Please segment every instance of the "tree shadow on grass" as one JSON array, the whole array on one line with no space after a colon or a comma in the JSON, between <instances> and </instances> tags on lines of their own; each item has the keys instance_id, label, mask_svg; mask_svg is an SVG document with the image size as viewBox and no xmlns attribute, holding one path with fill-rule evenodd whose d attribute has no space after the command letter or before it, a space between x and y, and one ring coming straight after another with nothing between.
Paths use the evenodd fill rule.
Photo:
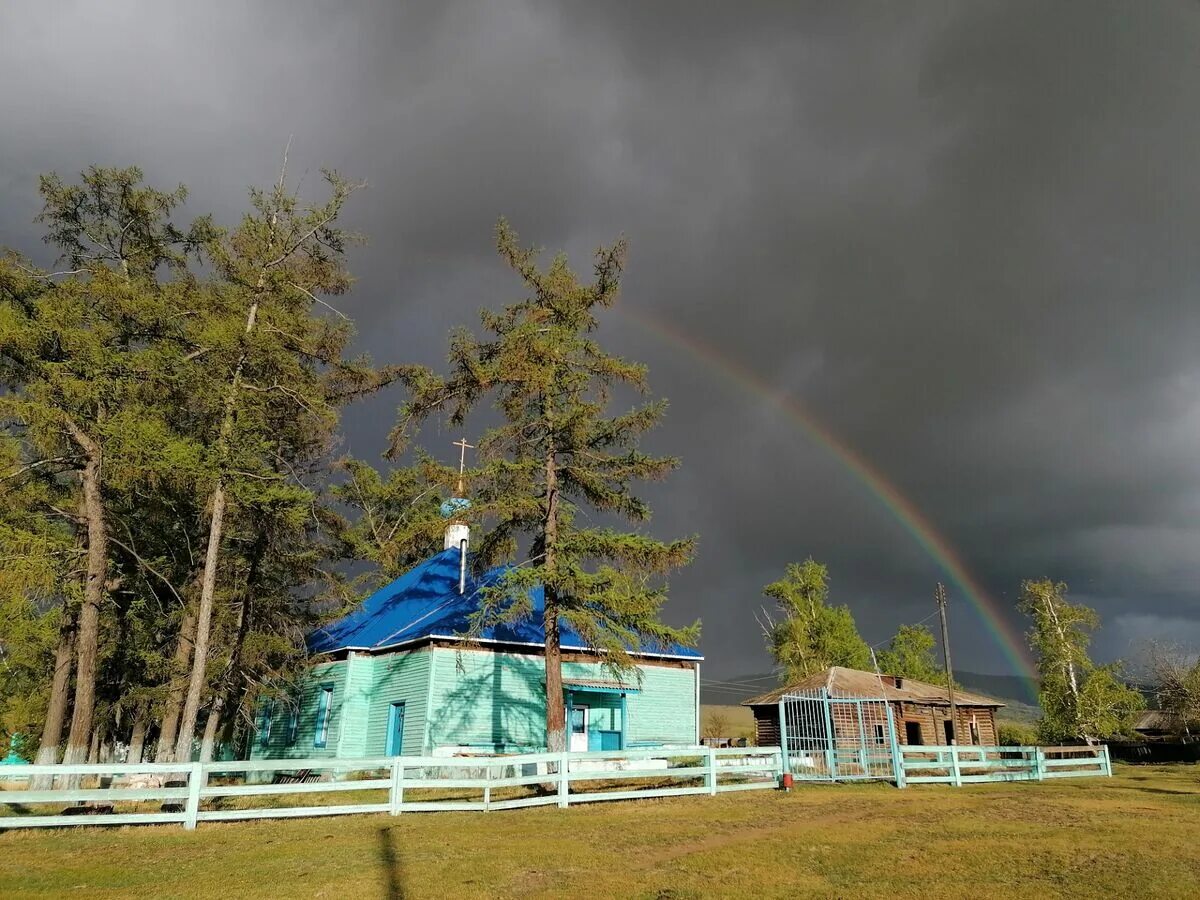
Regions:
<instances>
[{"instance_id":1,"label":"tree shadow on grass","mask_svg":"<svg viewBox=\"0 0 1200 900\"><path fill-rule=\"evenodd\" d=\"M378 832L379 853L382 870L384 894L388 900L403 900L406 896L403 881L403 874L399 859L399 854L395 847L393 831L389 828L381 828Z\"/></svg>"},{"instance_id":2,"label":"tree shadow on grass","mask_svg":"<svg viewBox=\"0 0 1200 900\"><path fill-rule=\"evenodd\" d=\"M1200 796L1200 790L1174 789L1145 786L1140 785L1136 786L1110 785L1110 789L1130 791L1141 793L1147 793L1171 795L1192 796Z\"/></svg>"}]
</instances>

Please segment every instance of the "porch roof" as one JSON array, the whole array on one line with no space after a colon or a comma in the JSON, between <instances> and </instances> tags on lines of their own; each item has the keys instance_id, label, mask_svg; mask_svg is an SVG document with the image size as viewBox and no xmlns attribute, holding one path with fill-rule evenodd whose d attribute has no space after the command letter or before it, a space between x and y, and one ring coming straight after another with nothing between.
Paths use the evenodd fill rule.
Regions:
<instances>
[{"instance_id":1,"label":"porch roof","mask_svg":"<svg viewBox=\"0 0 1200 900\"><path fill-rule=\"evenodd\" d=\"M640 693L641 688L614 681L609 681L590 679L563 679L563 686L569 690L576 690L580 691L619 694Z\"/></svg>"}]
</instances>

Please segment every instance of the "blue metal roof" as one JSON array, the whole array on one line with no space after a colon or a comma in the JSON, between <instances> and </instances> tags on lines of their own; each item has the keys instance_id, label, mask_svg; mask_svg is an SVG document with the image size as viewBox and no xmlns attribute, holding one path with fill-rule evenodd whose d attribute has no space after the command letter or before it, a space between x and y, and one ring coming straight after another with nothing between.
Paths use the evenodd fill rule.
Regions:
<instances>
[{"instance_id":1,"label":"blue metal roof","mask_svg":"<svg viewBox=\"0 0 1200 900\"><path fill-rule=\"evenodd\" d=\"M312 632L306 639L310 653L327 653L345 650L376 650L430 638L460 639L468 629L470 614L477 609L479 592L498 581L507 567L494 568L476 579L468 571L464 593L459 593L460 556L458 548L450 548L432 557L368 597L351 613ZM478 639L483 641L544 646L544 631L541 614L544 607L544 594L540 586L530 591L534 614L521 622L496 625L484 630ZM704 657L696 650L676 645L662 647L643 646L638 653L700 660ZM560 642L563 649L592 650L564 620L560 625Z\"/></svg>"}]
</instances>

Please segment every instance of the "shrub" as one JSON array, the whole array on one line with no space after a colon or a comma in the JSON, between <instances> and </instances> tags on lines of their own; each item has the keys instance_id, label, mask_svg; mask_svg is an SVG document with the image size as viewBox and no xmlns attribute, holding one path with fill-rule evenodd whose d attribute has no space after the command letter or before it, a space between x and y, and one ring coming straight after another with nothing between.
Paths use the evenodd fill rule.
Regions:
<instances>
[{"instance_id":1,"label":"shrub","mask_svg":"<svg viewBox=\"0 0 1200 900\"><path fill-rule=\"evenodd\" d=\"M1032 746L1038 743L1036 731L1031 727L1015 723L1001 723L998 727L998 736L999 744L1005 746Z\"/></svg>"}]
</instances>

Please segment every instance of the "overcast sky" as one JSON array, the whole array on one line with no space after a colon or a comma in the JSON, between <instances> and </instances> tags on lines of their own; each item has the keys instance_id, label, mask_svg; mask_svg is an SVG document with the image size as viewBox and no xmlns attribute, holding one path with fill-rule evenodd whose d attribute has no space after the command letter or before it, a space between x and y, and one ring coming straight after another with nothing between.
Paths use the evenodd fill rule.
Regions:
<instances>
[{"instance_id":1,"label":"overcast sky","mask_svg":"<svg viewBox=\"0 0 1200 900\"><path fill-rule=\"evenodd\" d=\"M1200 6L1181 2L815 4L328 2L9 2L0 9L0 242L49 263L35 227L37 173L73 174L89 164L141 165L152 183L191 187L190 210L235 219L249 185L269 183L291 135L291 171L314 191L323 165L370 183L351 203L346 221L370 239L352 258L359 285L343 305L358 321L361 347L382 361L440 361L447 329L520 294L492 251L492 224L503 213L530 242L568 252L584 272L594 246L624 232L632 245L621 310L606 316L601 338L611 350L649 363L653 389L672 405L650 448L683 456L681 473L652 491L655 535L700 534L698 561L672 582L671 619L703 618L708 673L728 677L769 668L756 619L762 585L808 554L830 565L834 600L849 603L870 642L928 614L940 567L860 482L770 398L642 323L647 316L712 349L790 397L891 482L941 533L1010 621L1020 580L1051 575L1101 612L1100 657L1126 656L1141 638L1167 635L1200 643L1200 252ZM959 668L1003 672L1008 665L978 613L952 592L952 629ZM346 416L348 449L376 459L401 397L391 393ZM453 435L428 433L422 443L450 457Z\"/></svg>"}]
</instances>

